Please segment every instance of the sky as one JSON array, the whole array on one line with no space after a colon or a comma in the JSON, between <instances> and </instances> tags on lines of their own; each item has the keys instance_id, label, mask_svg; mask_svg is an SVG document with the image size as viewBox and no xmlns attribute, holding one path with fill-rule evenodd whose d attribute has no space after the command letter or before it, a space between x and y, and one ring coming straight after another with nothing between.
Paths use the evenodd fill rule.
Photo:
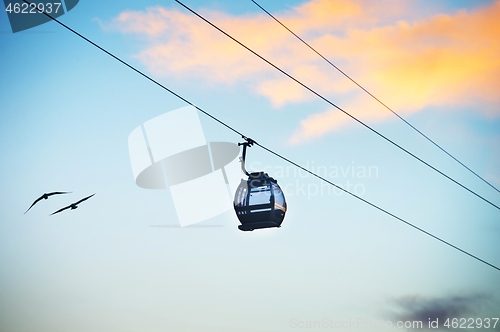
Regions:
<instances>
[{"instance_id":1,"label":"sky","mask_svg":"<svg viewBox=\"0 0 500 332\"><path fill-rule=\"evenodd\" d=\"M500 316L500 272L311 177L255 145L248 150L247 167L253 171L264 170L277 179L286 196L288 208L282 228L241 232L232 210L190 227L180 227L170 190L146 190L135 185L128 148L128 135L147 120L188 105L54 22L13 34L5 11L0 14L0 158L0 331L270 331L325 330L386 331L389 323L438 320L441 331L446 317L484 320ZM82 1L59 20L185 98L254 140L380 207L494 265L500 266L500 211L409 156L296 83L214 29L174 1L111 0L106 2ZM500 1L356 0L279 1L258 2L345 72L425 134L497 188L500 187ZM500 206L500 193L477 178L356 87L250 1L189 1L185 4L297 79L401 146L495 204ZM241 137L199 113L206 141L241 143ZM72 191L67 195L47 199L23 214L37 197L50 191ZM95 193L77 209L49 216L54 210Z\"/></svg>"}]
</instances>

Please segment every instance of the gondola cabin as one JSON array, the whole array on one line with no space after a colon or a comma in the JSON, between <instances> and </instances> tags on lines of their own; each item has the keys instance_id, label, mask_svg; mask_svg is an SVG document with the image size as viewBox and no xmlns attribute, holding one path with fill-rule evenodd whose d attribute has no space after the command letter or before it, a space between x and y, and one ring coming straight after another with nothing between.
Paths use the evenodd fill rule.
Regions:
<instances>
[{"instance_id":1,"label":"gondola cabin","mask_svg":"<svg viewBox=\"0 0 500 332\"><path fill-rule=\"evenodd\" d=\"M242 161L242 169L247 176L248 174L248 180L242 180L235 193L234 202L234 208L237 216L241 224L237 227L243 231L250 231L263 228L280 227L284 219L287 207L284 195L276 180L266 173L262 172L247 173L244 167L246 147L251 144L247 143L241 143L244 147Z\"/></svg>"}]
</instances>

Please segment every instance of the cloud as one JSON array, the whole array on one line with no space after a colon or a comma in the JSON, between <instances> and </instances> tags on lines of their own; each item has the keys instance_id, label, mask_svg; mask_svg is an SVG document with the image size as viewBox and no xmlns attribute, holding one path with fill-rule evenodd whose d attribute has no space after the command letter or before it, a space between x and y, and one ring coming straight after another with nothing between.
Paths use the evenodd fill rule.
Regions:
<instances>
[{"instance_id":1,"label":"cloud","mask_svg":"<svg viewBox=\"0 0 500 332\"><path fill-rule=\"evenodd\" d=\"M106 31L118 30L123 33L136 35L149 41L147 47L135 55L154 75L168 77L191 77L209 82L219 82L227 84L231 84L239 80L247 80L264 71L268 71L267 65L250 54L244 49L190 13L183 13L174 9L170 10L158 6L147 8L146 12L134 11L124 11L116 18L112 22L101 24ZM265 36L256 35L253 30L255 25L263 27L273 25L264 16L249 19L229 16L223 13L211 12L207 15L223 28L248 41L255 47L262 49L268 47L277 37L270 33Z\"/></svg>"},{"instance_id":2,"label":"cloud","mask_svg":"<svg viewBox=\"0 0 500 332\"><path fill-rule=\"evenodd\" d=\"M485 313L485 308L491 304L491 298L483 294L475 294L464 296L454 296L439 298L425 298L417 296L408 296L395 300L399 313L394 315L394 319L400 321L422 321L424 328L428 327L429 320L432 321L439 320L439 325L441 328L447 319L466 317L477 317L477 314Z\"/></svg>"},{"instance_id":3,"label":"cloud","mask_svg":"<svg viewBox=\"0 0 500 332\"><path fill-rule=\"evenodd\" d=\"M380 99L401 115L406 116L429 106L443 105L480 104L494 116L500 116L500 107L485 107L500 102L500 0L474 10L423 17L415 1L384 0L375 2L367 0L313 0L277 15L286 24ZM155 76L193 78L211 83L230 84L245 82L254 86L256 92L267 97L274 107L281 107L289 103L301 103L315 99L313 95L190 13L156 6L142 11L125 11L110 22L102 25L106 29L134 35L147 41L147 45L136 56ZM344 109L366 120L383 121L392 115L364 95L355 85L326 65L320 58L265 14L236 16L214 11L202 11L203 15L242 42L318 92L332 100L342 100ZM337 111L331 109L322 113L312 114L303 120L289 142L299 143L323 136L329 132L340 129L353 122Z\"/></svg>"},{"instance_id":4,"label":"cloud","mask_svg":"<svg viewBox=\"0 0 500 332\"><path fill-rule=\"evenodd\" d=\"M350 30L345 37L322 36L315 42L319 45L330 45L330 51L326 52L329 57L339 57L343 59L354 59L346 65L360 83L399 114L405 116L431 105L479 104L491 116L500 116L500 107L490 108L487 104L499 103L500 99L500 56L500 1L488 7L471 12L460 11L454 15L439 15L412 25L402 21L394 25L366 30ZM300 126L291 139L292 144L309 140L341 127L348 123L345 117L333 116L333 111L330 110L322 114L314 114L302 121ZM346 105L345 109L351 113L359 113L361 119L383 120L392 114L367 100L361 103L357 94L356 99ZM358 68L351 68L354 62Z\"/></svg>"}]
</instances>

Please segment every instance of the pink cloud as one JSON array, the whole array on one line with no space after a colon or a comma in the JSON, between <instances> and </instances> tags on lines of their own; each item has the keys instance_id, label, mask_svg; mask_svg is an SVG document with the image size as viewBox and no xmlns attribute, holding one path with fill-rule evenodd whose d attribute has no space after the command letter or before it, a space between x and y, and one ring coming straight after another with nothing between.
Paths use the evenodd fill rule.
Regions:
<instances>
[{"instance_id":1,"label":"pink cloud","mask_svg":"<svg viewBox=\"0 0 500 332\"><path fill-rule=\"evenodd\" d=\"M377 2L366 0L313 0L277 16L298 33L302 34L316 48L400 114L408 115L430 105L445 105L473 102L496 104L500 100L500 1L472 11L462 11L449 15L444 14L410 20L417 4L392 0ZM193 15L160 7L153 7L141 12L125 11L106 26L127 34L135 34L146 39L149 44L137 56L154 75L172 77L191 77L224 84L232 84L239 81L251 82L257 92L267 97L276 108L289 103L303 102L315 98L312 94L284 76L277 76L274 69ZM383 121L391 114L365 98L352 83L325 66L319 58L269 17L262 15L233 16L218 12L203 12L212 21L248 46L320 93L334 99L349 92L353 99L344 105L346 110L364 119ZM297 143L316 138L343 127L351 121L337 110L329 110L323 113L313 114L302 121L289 142ZM500 111L489 107L490 115L498 116Z\"/></svg>"}]
</instances>

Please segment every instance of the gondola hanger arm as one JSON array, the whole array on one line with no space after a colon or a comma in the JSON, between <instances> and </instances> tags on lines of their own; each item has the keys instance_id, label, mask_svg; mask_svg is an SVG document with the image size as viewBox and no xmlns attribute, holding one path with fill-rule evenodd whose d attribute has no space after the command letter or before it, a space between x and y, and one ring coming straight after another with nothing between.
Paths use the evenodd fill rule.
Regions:
<instances>
[{"instance_id":1,"label":"gondola hanger arm","mask_svg":"<svg viewBox=\"0 0 500 332\"><path fill-rule=\"evenodd\" d=\"M246 170L245 168L246 150L247 147L252 146L257 143L254 140L243 135L242 134L242 138L247 141L246 142L240 143L238 143L238 146L243 146L243 148L242 157L240 158L241 166L242 170L245 175L249 176L249 174Z\"/></svg>"}]
</instances>

